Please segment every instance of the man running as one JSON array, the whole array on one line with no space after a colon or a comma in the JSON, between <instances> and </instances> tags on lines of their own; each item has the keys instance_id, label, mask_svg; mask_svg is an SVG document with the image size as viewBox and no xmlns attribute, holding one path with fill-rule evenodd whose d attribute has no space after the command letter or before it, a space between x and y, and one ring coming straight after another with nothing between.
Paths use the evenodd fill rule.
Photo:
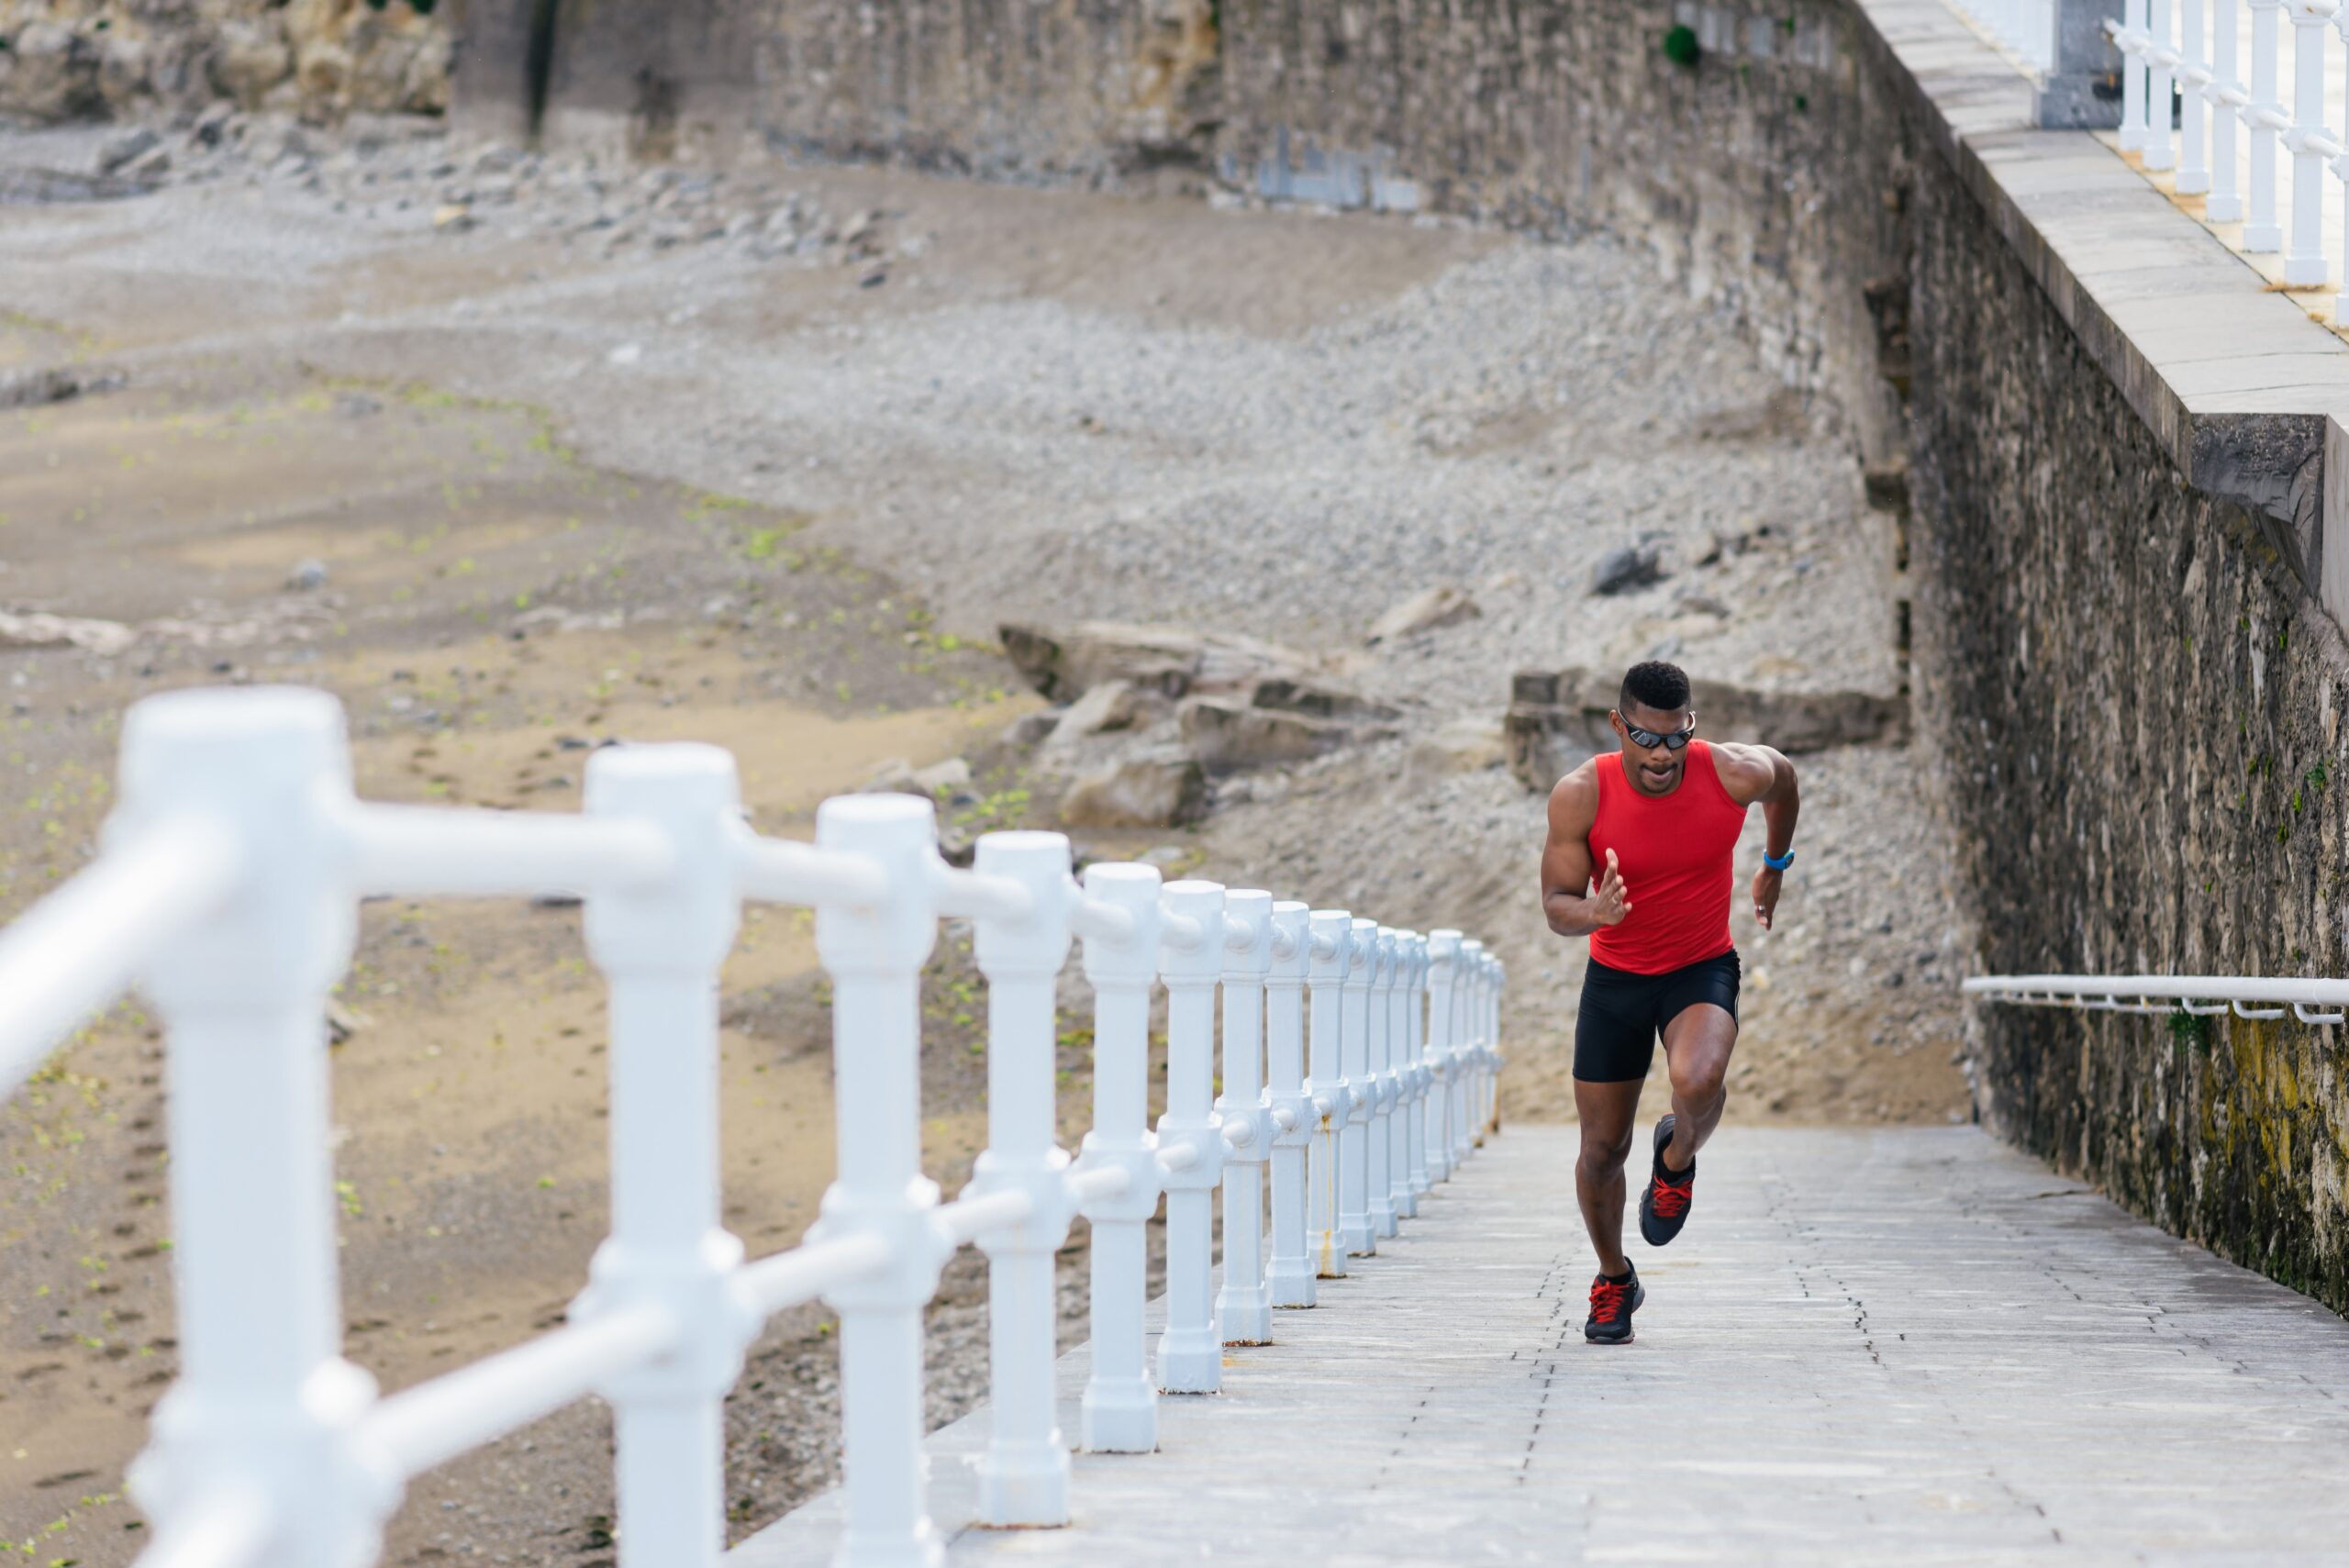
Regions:
<instances>
[{"instance_id":1,"label":"man running","mask_svg":"<svg viewBox=\"0 0 2349 1568\"><path fill-rule=\"evenodd\" d=\"M1675 665L1650 661L1628 671L1609 721L1622 750L1590 759L1556 784L1548 803L1548 835L1542 863L1543 907L1553 931L1592 940L1576 1027L1574 1072L1581 1138L1575 1185L1583 1218L1598 1260L1585 1336L1589 1342L1628 1343L1644 1293L1621 1245L1625 1174L1640 1096L1659 1033L1666 1052L1673 1108L1653 1129L1651 1174L1639 1204L1641 1232L1650 1245L1665 1246L1680 1232L1691 1205L1697 1152L1718 1127L1726 1101L1724 1079L1736 1038L1740 963L1729 929L1734 850L1749 806L1763 805L1768 842L1751 892L1759 924L1771 927L1798 820L1797 776L1786 758L1770 747L1698 741L1687 675Z\"/></svg>"}]
</instances>

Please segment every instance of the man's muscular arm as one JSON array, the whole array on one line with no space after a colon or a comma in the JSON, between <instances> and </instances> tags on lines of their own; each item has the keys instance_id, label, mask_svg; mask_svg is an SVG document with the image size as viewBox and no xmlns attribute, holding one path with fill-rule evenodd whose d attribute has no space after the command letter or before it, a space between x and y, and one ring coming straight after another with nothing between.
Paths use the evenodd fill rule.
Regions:
<instances>
[{"instance_id":1,"label":"man's muscular arm","mask_svg":"<svg viewBox=\"0 0 2349 1568\"><path fill-rule=\"evenodd\" d=\"M1563 779L1553 790L1548 805L1548 833L1542 862L1542 903L1550 928L1561 936L1577 937L1620 922L1631 907L1610 852L1600 887L1592 889L1592 865L1587 840L1598 810L1598 790L1595 771L1588 762Z\"/></svg>"},{"instance_id":2,"label":"man's muscular arm","mask_svg":"<svg viewBox=\"0 0 2349 1568\"><path fill-rule=\"evenodd\" d=\"M1714 747L1718 771L1726 792L1740 805L1760 804L1765 810L1766 854L1781 858L1791 849L1799 813L1798 785L1793 766L1784 755L1767 746L1724 743ZM1757 873L1753 888L1756 917L1765 930L1771 928L1782 885L1783 873L1765 866Z\"/></svg>"}]
</instances>

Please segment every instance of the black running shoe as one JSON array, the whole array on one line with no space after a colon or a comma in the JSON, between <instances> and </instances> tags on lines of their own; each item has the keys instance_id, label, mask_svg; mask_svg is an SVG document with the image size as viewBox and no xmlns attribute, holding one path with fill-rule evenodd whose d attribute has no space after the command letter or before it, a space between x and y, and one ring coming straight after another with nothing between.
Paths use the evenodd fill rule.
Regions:
<instances>
[{"instance_id":1,"label":"black running shoe","mask_svg":"<svg viewBox=\"0 0 2349 1568\"><path fill-rule=\"evenodd\" d=\"M1585 1325L1586 1340L1595 1343L1620 1344L1633 1340L1632 1315L1644 1300L1644 1292L1634 1271L1628 1279L1619 1283L1601 1275L1595 1277L1590 1291L1590 1315Z\"/></svg>"},{"instance_id":2,"label":"black running shoe","mask_svg":"<svg viewBox=\"0 0 2349 1568\"><path fill-rule=\"evenodd\" d=\"M1674 1133L1676 1118L1668 1113L1659 1121L1654 1133L1651 1180L1643 1191L1639 1207L1641 1233L1649 1245L1662 1247L1675 1238L1685 1223L1693 1195L1694 1162L1675 1179L1666 1180L1663 1158Z\"/></svg>"}]
</instances>

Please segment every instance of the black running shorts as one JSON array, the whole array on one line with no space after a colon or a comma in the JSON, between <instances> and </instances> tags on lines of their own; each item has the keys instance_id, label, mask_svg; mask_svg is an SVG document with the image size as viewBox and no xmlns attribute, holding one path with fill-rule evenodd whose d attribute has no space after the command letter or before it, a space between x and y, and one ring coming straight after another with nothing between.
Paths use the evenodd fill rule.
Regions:
<instances>
[{"instance_id":1,"label":"black running shorts","mask_svg":"<svg viewBox=\"0 0 2349 1568\"><path fill-rule=\"evenodd\" d=\"M1672 1019L1691 1005L1709 1004L1723 1008L1734 1020L1742 969L1734 949L1711 959L1658 974L1638 974L1590 959L1582 986L1575 1036L1574 1075L1578 1080L1605 1083L1643 1080L1648 1073L1657 1040Z\"/></svg>"}]
</instances>

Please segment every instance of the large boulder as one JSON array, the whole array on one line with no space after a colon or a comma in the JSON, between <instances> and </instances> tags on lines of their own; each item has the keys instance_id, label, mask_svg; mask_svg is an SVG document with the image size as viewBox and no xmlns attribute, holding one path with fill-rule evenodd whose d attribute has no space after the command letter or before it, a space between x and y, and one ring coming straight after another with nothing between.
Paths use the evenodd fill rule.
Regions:
<instances>
[{"instance_id":1,"label":"large boulder","mask_svg":"<svg viewBox=\"0 0 2349 1568\"><path fill-rule=\"evenodd\" d=\"M100 86L101 52L90 35L54 20L31 21L17 29L8 50L1 52L0 108L40 121L58 121L100 112L104 105Z\"/></svg>"},{"instance_id":2,"label":"large boulder","mask_svg":"<svg viewBox=\"0 0 2349 1568\"><path fill-rule=\"evenodd\" d=\"M1908 706L1905 697L1857 691L1767 691L1692 677L1691 702L1702 738L1767 744L1791 755L1842 745L1902 740L1907 738ZM1502 725L1511 771L1530 787L1544 791L1590 755L1619 745L1608 720L1618 691L1618 677L1576 667L1553 672L1520 672L1513 679L1511 703Z\"/></svg>"},{"instance_id":3,"label":"large boulder","mask_svg":"<svg viewBox=\"0 0 2349 1568\"><path fill-rule=\"evenodd\" d=\"M1062 796L1058 815L1068 827L1106 828L1180 826L1198 820L1207 812L1208 790L1205 773L1197 760L1178 751L1159 751L1112 764L1079 778Z\"/></svg>"},{"instance_id":4,"label":"large boulder","mask_svg":"<svg viewBox=\"0 0 2349 1568\"><path fill-rule=\"evenodd\" d=\"M1359 741L1393 734L1391 727L1311 716L1302 712L1244 705L1210 697L1192 697L1182 705L1178 717L1185 748L1211 772L1219 773L1308 760Z\"/></svg>"}]
</instances>

